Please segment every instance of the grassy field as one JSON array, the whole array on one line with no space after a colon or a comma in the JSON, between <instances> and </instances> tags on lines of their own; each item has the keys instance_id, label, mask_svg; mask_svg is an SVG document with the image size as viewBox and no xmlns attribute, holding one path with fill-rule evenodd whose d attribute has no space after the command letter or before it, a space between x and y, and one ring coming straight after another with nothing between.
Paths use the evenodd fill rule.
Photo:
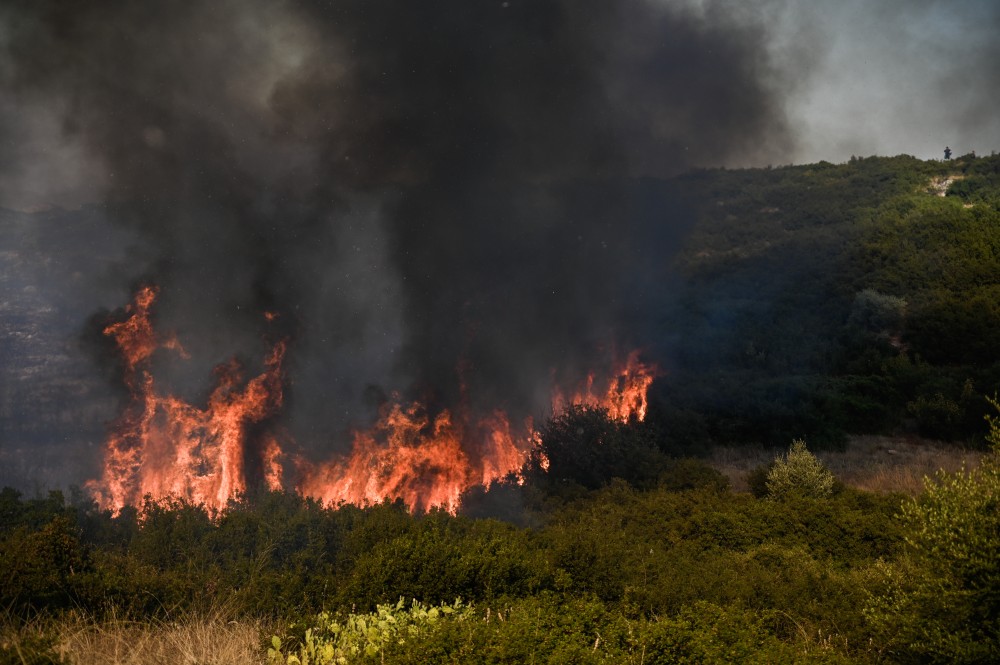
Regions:
<instances>
[{"instance_id":1,"label":"grassy field","mask_svg":"<svg viewBox=\"0 0 1000 665\"><path fill-rule=\"evenodd\" d=\"M838 480L851 487L866 491L884 493L902 493L914 497L923 490L925 477L932 477L940 470L951 472L977 466L984 453L961 449L940 442L916 437L865 436L851 436L844 451L815 452L817 456ZM710 465L727 477L733 490L739 492L748 492L747 473L769 463L786 450L760 447L737 447L721 446L714 449L708 460Z\"/></svg>"},{"instance_id":2,"label":"grassy field","mask_svg":"<svg viewBox=\"0 0 1000 665\"><path fill-rule=\"evenodd\" d=\"M261 620L235 619L231 613L221 610L202 614L182 613L172 620L136 621L115 617L98 620L79 613L70 613L57 619L47 618L20 625L6 620L0 628L0 642L9 658L13 653L16 659L3 662L22 663L42 663L51 661L38 659L37 654L44 651L50 659L54 653L68 665L250 665L267 663L264 639L272 632L270 624Z\"/></svg>"}]
</instances>

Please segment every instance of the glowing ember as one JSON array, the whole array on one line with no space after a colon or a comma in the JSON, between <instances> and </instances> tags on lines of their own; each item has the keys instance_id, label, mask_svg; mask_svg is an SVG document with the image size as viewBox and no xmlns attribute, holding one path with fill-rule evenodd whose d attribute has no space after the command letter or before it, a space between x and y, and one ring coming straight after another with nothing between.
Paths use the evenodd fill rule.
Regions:
<instances>
[{"instance_id":1,"label":"glowing ember","mask_svg":"<svg viewBox=\"0 0 1000 665\"><path fill-rule=\"evenodd\" d=\"M378 421L366 430L354 431L351 454L321 464L287 452L295 443L255 426L256 438L250 441L249 426L272 418L282 406L284 341L274 345L265 361L265 372L245 382L240 364L234 359L215 368L215 385L204 409L158 390L151 368L151 357L162 348L187 356L175 337L159 338L149 318L158 293L155 287L142 287L126 310L128 319L106 326L104 334L114 339L124 360L125 381L132 397L109 435L102 479L89 484L101 506L117 511L127 504L138 505L148 495L155 499L174 496L218 510L247 489L248 467L257 470L265 486L275 491L291 484L300 492L329 504L351 503L361 505L400 499L413 511L441 508L454 513L464 491L478 485L488 485L513 474L518 478L532 451L537 449L539 436L530 417L514 428L507 414L499 409L485 415L472 415L465 408L431 414L419 403L404 404L397 396L382 408ZM611 417L625 422L646 417L647 391L656 374L655 368L642 363L634 352L609 380L599 383L593 374L575 392L553 392L552 407L556 414L573 403L606 408ZM277 315L269 312L264 316L271 322Z\"/></svg>"}]
</instances>

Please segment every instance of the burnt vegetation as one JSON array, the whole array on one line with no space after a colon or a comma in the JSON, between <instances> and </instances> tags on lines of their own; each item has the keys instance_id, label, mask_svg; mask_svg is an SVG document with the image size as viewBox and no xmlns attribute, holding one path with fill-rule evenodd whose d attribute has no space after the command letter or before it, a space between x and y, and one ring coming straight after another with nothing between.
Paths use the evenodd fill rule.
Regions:
<instances>
[{"instance_id":1,"label":"burnt vegetation","mask_svg":"<svg viewBox=\"0 0 1000 665\"><path fill-rule=\"evenodd\" d=\"M71 612L163 620L224 605L237 617L269 617L289 654L307 642L305 629L319 612L363 613L405 597L429 604L471 602L473 613L354 661L393 662L848 662L991 662L998 658L996 452L986 455L979 471L939 479L917 499L858 491L829 480L813 462L808 468L823 479L823 492L773 491L775 466L757 470L749 493L732 492L723 476L695 457L715 444L765 444L782 449L803 438L812 449L840 445L851 433L919 434L984 448L998 439L995 424L982 419L1000 385L1000 264L1000 158L965 156L944 164L902 156L760 170L700 171L643 186L689 211L692 225L662 300L652 355L664 360L646 421L619 422L600 409L579 406L555 415L540 427L540 444L523 476L469 492L457 517L440 511L411 515L401 503L332 507L289 493L254 490L216 514L180 501L151 501L113 516L81 493L29 497L9 488L0 493L0 600L11 624ZM54 657L58 637L25 646Z\"/></svg>"}]
</instances>

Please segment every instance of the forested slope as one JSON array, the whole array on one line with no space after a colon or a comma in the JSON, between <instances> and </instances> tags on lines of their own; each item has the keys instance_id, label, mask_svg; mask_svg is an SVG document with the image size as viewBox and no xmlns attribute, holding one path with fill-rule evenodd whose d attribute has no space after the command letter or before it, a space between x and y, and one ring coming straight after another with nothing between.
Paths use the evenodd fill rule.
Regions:
<instances>
[{"instance_id":1,"label":"forested slope","mask_svg":"<svg viewBox=\"0 0 1000 665\"><path fill-rule=\"evenodd\" d=\"M697 448L704 440L729 444L749 441L782 446L794 436L805 436L816 445L838 443L848 433L918 432L929 437L966 441L983 437L984 395L992 395L1000 385L1000 313L1000 157L967 156L947 162L925 162L909 157L855 159L841 166L826 163L762 170L698 172L681 177L675 185L696 220L674 264L680 278L666 286L674 294L661 322L663 355L672 359L667 378L656 385L675 446Z\"/></svg>"}]
</instances>

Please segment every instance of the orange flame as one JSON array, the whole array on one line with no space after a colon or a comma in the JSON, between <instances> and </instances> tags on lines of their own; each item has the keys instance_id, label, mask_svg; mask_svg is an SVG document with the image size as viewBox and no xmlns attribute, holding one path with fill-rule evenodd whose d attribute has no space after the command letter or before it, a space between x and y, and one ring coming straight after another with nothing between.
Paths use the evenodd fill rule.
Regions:
<instances>
[{"instance_id":1,"label":"orange flame","mask_svg":"<svg viewBox=\"0 0 1000 665\"><path fill-rule=\"evenodd\" d=\"M355 433L351 455L346 460L307 467L299 491L333 505L343 502L361 505L380 502L385 499L400 499L412 510L425 510L436 507L455 513L462 493L477 484L488 485L510 473L519 472L526 460L527 446L512 435L506 414L499 410L475 423L454 418L450 411L444 410L431 420L423 407L417 402L405 407L397 402L383 407L380 419L371 429ZM469 442L477 440L479 445L473 447Z\"/></svg>"},{"instance_id":2,"label":"orange flame","mask_svg":"<svg viewBox=\"0 0 1000 665\"><path fill-rule=\"evenodd\" d=\"M282 452L280 445L276 439L272 436L267 439L263 454L263 468L265 484L269 490L275 491L283 489L283 480L284 470L280 460Z\"/></svg>"},{"instance_id":3,"label":"orange flame","mask_svg":"<svg viewBox=\"0 0 1000 665\"><path fill-rule=\"evenodd\" d=\"M216 382L205 408L200 408L171 395L158 392L148 361L158 348L181 349L174 337L159 341L150 322L150 310L157 296L156 287L143 287L126 310L131 315L125 321L107 326L103 333L114 338L124 358L126 367L125 382L131 392L130 402L113 426L105 446L105 461L102 480L90 484L100 505L116 512L126 505L138 505L147 494L155 499L176 496L218 511L246 488L247 427L276 413L283 401L281 367L286 348L284 341L276 344L265 360L266 371L242 385L242 366L234 359L214 369Z\"/></svg>"},{"instance_id":4,"label":"orange flame","mask_svg":"<svg viewBox=\"0 0 1000 665\"><path fill-rule=\"evenodd\" d=\"M647 392L658 372L655 366L645 364L639 361L639 351L632 351L624 364L613 376L603 391L594 393L594 373L589 374L584 387L575 391L569 398L557 388L553 392L552 407L554 413L560 413L570 405L577 404L607 409L609 417L626 423L633 418L641 421L645 419L648 407Z\"/></svg>"},{"instance_id":5,"label":"orange flame","mask_svg":"<svg viewBox=\"0 0 1000 665\"><path fill-rule=\"evenodd\" d=\"M307 466L299 491L329 504L349 503L363 505L389 499L400 499L412 510L441 508L453 513L457 510L462 493L479 483L486 486L511 474L519 476L531 452L539 444L539 436L529 417L520 433L512 432L508 415L499 409L473 423L467 418L455 419L449 411L443 411L431 422L423 407L417 403L404 408L397 402L384 408L378 421L369 431L355 432L352 452L346 459L325 464ZM656 375L655 367L640 362L638 352L633 352L601 393L594 393L595 375L589 375L585 385L568 398L559 390L553 392L553 412L558 413L572 403L606 408L610 416L625 423L632 419L644 420L647 410L647 391ZM547 471L548 463L542 454L541 465Z\"/></svg>"},{"instance_id":6,"label":"orange flame","mask_svg":"<svg viewBox=\"0 0 1000 665\"><path fill-rule=\"evenodd\" d=\"M477 485L487 486L513 474L523 482L521 472L540 439L530 417L516 428L503 410L476 417L465 409L430 414L421 403L403 404L397 396L381 409L378 421L366 430L355 431L349 456L317 464L288 453L274 432L263 432L253 446L249 442L249 426L274 416L282 406L284 341L277 343L266 358L264 372L244 383L240 364L234 359L215 368L215 385L204 409L157 390L149 360L158 349L169 349L188 357L176 337L159 338L149 318L158 292L153 286L141 288L127 309L128 319L106 326L104 334L114 339L122 355L131 399L107 438L102 479L88 483L100 505L118 512L124 505L138 505L147 495L155 499L175 496L217 511L247 488L247 462L259 469L266 488L280 490L293 478L297 491L332 505L347 503L362 505L400 499L413 511L439 508L456 513L462 493ZM617 420L645 419L648 390L657 368L642 363L635 351L606 383L599 383L591 373L583 386L570 393L553 390L553 413L577 403L601 407Z\"/></svg>"}]
</instances>

